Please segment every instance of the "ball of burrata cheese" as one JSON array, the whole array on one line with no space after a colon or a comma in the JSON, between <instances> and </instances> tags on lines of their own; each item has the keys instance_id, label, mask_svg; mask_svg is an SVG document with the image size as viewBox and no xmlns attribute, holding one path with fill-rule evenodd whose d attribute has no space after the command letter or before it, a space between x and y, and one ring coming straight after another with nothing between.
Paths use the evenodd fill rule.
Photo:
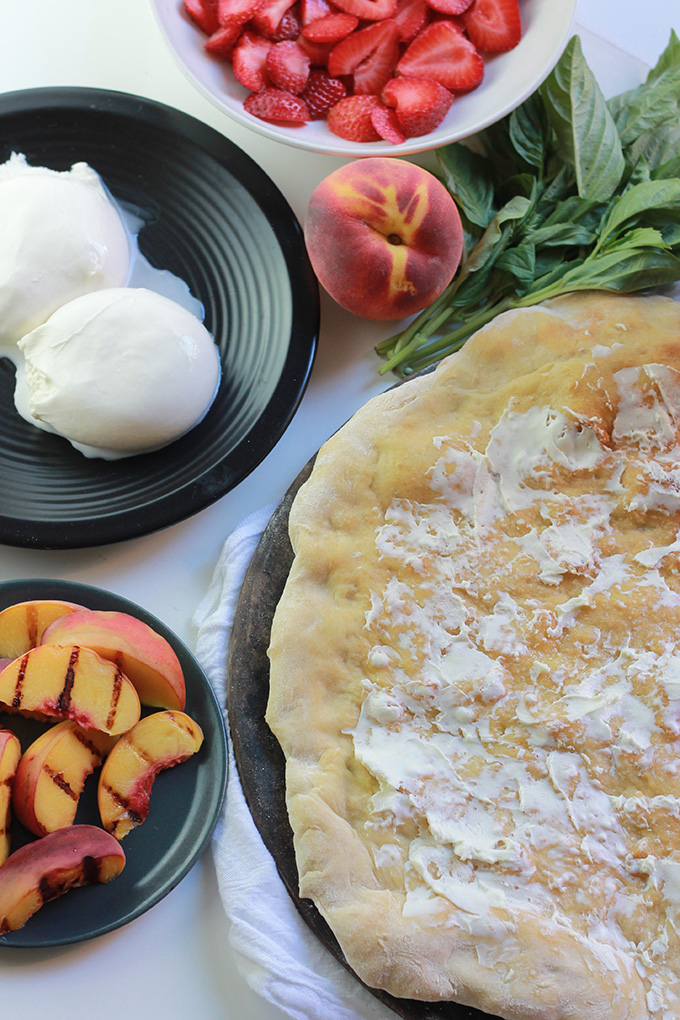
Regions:
<instances>
[{"instance_id":1,"label":"ball of burrata cheese","mask_svg":"<svg viewBox=\"0 0 680 1020\"><path fill-rule=\"evenodd\" d=\"M85 162L76 163L66 172L28 164L24 155L14 153L0 168L0 345L11 345L42 323L61 305L81 295L104 288L124 286L128 282L132 258L132 245L120 213L110 198L98 174Z\"/></svg>"},{"instance_id":2,"label":"ball of burrata cheese","mask_svg":"<svg viewBox=\"0 0 680 1020\"><path fill-rule=\"evenodd\" d=\"M148 289L123 287L102 290L76 298L55 311L46 322L23 337L17 345L25 358L17 373L15 401L20 414L33 424L61 435L85 455L111 459L152 451L171 443L196 425L205 415L216 396L221 374L219 351L209 331L197 317L174 301Z\"/></svg>"}]
</instances>

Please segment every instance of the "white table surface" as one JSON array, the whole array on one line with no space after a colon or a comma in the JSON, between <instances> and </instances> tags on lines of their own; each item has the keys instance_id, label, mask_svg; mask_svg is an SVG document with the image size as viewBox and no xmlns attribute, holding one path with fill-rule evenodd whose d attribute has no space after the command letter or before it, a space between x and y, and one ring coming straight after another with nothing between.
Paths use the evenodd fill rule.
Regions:
<instances>
[{"instance_id":1,"label":"white table surface","mask_svg":"<svg viewBox=\"0 0 680 1020\"><path fill-rule=\"evenodd\" d=\"M53 950L0 950L0 1011L4 1017L36 1018L46 1016L56 1020L86 1013L99 1019L142 1018L170 1020L280 1020L284 1014L255 995L238 973L229 944L228 926L219 897L210 852L162 902L122 929L85 944ZM192 614L205 591L224 540L236 524L258 507L278 500L311 454L352 412L394 380L377 375L379 363L372 344L393 330L352 317L323 296L321 338L311 382L290 428L262 464L231 493L192 518L153 535L113 545L73 551L37 551L0 546L0 578L53 577L95 584L126 596L155 613L193 648ZM167 50L147 0L0 0L0 91L55 85L93 86L136 93L182 109L218 129L258 161L282 191L301 220L313 186L345 160L305 154L269 140L229 120L191 86ZM582 0L577 18L587 55L598 43L589 32L645 63L653 64L668 41L671 26L680 35L680 2L672 0ZM614 91L619 91L618 68L627 75L638 65L611 49L604 64Z\"/></svg>"}]
</instances>

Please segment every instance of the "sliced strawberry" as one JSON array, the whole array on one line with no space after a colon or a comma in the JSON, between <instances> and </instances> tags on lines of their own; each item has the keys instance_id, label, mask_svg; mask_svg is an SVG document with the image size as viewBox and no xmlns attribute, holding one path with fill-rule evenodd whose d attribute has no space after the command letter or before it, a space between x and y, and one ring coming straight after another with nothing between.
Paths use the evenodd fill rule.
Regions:
<instances>
[{"instance_id":1,"label":"sliced strawberry","mask_svg":"<svg viewBox=\"0 0 680 1020\"><path fill-rule=\"evenodd\" d=\"M265 0L216 0L216 5L217 19L220 26L229 27L237 23L243 25L250 20L262 5Z\"/></svg>"},{"instance_id":2,"label":"sliced strawberry","mask_svg":"<svg viewBox=\"0 0 680 1020\"><path fill-rule=\"evenodd\" d=\"M254 92L259 91L270 83L266 64L268 51L274 46L272 42L252 31L246 30L241 35L233 51L232 58L232 67L236 80L247 89Z\"/></svg>"},{"instance_id":3,"label":"sliced strawberry","mask_svg":"<svg viewBox=\"0 0 680 1020\"><path fill-rule=\"evenodd\" d=\"M273 37L277 31L285 14L293 5L294 0L264 0L258 8L252 18L253 26L259 33L269 38Z\"/></svg>"},{"instance_id":4,"label":"sliced strawberry","mask_svg":"<svg viewBox=\"0 0 680 1020\"><path fill-rule=\"evenodd\" d=\"M327 117L327 124L330 131L343 139L356 142L363 142L380 141L380 136L373 125L371 118L372 111L381 105L380 99L374 95L351 95L342 99L331 108Z\"/></svg>"},{"instance_id":5,"label":"sliced strawberry","mask_svg":"<svg viewBox=\"0 0 680 1020\"><path fill-rule=\"evenodd\" d=\"M464 20L465 27L470 39L479 50L500 52L512 49L520 42L522 31L518 0L475 0L465 13Z\"/></svg>"},{"instance_id":6,"label":"sliced strawberry","mask_svg":"<svg viewBox=\"0 0 680 1020\"><path fill-rule=\"evenodd\" d=\"M426 0L430 7L437 12L456 16L461 14L470 7L472 0Z\"/></svg>"},{"instance_id":7,"label":"sliced strawberry","mask_svg":"<svg viewBox=\"0 0 680 1020\"><path fill-rule=\"evenodd\" d=\"M374 21L390 18L396 13L397 5L397 0L334 0L336 7L346 12L354 15L360 19Z\"/></svg>"},{"instance_id":8,"label":"sliced strawberry","mask_svg":"<svg viewBox=\"0 0 680 1020\"><path fill-rule=\"evenodd\" d=\"M454 95L436 80L403 76L391 79L385 86L382 93L382 100L388 106L394 108L399 125L407 138L426 134L435 129L443 120L453 101Z\"/></svg>"},{"instance_id":9,"label":"sliced strawberry","mask_svg":"<svg viewBox=\"0 0 680 1020\"><path fill-rule=\"evenodd\" d=\"M334 12L336 8L327 0L300 0L300 14L303 27L323 18Z\"/></svg>"},{"instance_id":10,"label":"sliced strawberry","mask_svg":"<svg viewBox=\"0 0 680 1020\"><path fill-rule=\"evenodd\" d=\"M334 44L348 36L359 26L359 20L356 16L343 12L336 12L314 21L303 27L302 32L305 37L313 42L330 43Z\"/></svg>"},{"instance_id":11,"label":"sliced strawberry","mask_svg":"<svg viewBox=\"0 0 680 1020\"><path fill-rule=\"evenodd\" d=\"M397 10L393 19L398 25L400 41L408 45L429 21L431 10L425 0L398 0Z\"/></svg>"},{"instance_id":12,"label":"sliced strawberry","mask_svg":"<svg viewBox=\"0 0 680 1020\"><path fill-rule=\"evenodd\" d=\"M352 74L353 78L353 90L355 95L378 94L392 75L399 55L399 30L392 18L369 25L353 33L334 47L328 59L328 71L332 76Z\"/></svg>"},{"instance_id":13,"label":"sliced strawberry","mask_svg":"<svg viewBox=\"0 0 680 1020\"><path fill-rule=\"evenodd\" d=\"M297 40L300 34L302 27L298 3L294 3L284 14L275 31L272 36L272 41L277 42L288 40Z\"/></svg>"},{"instance_id":14,"label":"sliced strawberry","mask_svg":"<svg viewBox=\"0 0 680 1020\"><path fill-rule=\"evenodd\" d=\"M287 40L272 45L267 54L266 61L267 70L273 85L283 90L297 95L301 94L307 84L310 68L310 58L295 41Z\"/></svg>"},{"instance_id":15,"label":"sliced strawberry","mask_svg":"<svg viewBox=\"0 0 680 1020\"><path fill-rule=\"evenodd\" d=\"M204 49L213 56L224 59L231 59L234 47L238 40L241 34L243 26L235 21L232 25L220 27L208 38L204 44Z\"/></svg>"},{"instance_id":16,"label":"sliced strawberry","mask_svg":"<svg viewBox=\"0 0 680 1020\"><path fill-rule=\"evenodd\" d=\"M244 109L249 113L263 120L276 123L283 123L290 126L304 123L309 120L309 112L305 103L301 98L283 90L271 87L267 87L256 93L251 93L244 102Z\"/></svg>"},{"instance_id":17,"label":"sliced strawberry","mask_svg":"<svg viewBox=\"0 0 680 1020\"><path fill-rule=\"evenodd\" d=\"M406 136L403 131L394 110L380 104L371 111L371 122L381 138L394 144L401 144L406 140Z\"/></svg>"},{"instance_id":18,"label":"sliced strawberry","mask_svg":"<svg viewBox=\"0 0 680 1020\"><path fill-rule=\"evenodd\" d=\"M184 0L183 6L186 12L198 27L207 35L212 35L217 29L219 25L216 6L216 0Z\"/></svg>"},{"instance_id":19,"label":"sliced strawberry","mask_svg":"<svg viewBox=\"0 0 680 1020\"><path fill-rule=\"evenodd\" d=\"M433 22L424 28L408 47L396 66L398 73L405 76L433 78L445 87L454 91L468 91L478 86L482 80L484 73L483 60L475 47L460 30L447 20Z\"/></svg>"},{"instance_id":20,"label":"sliced strawberry","mask_svg":"<svg viewBox=\"0 0 680 1020\"><path fill-rule=\"evenodd\" d=\"M345 84L339 79L330 77L324 70L314 69L310 71L308 82L301 96L308 108L310 119L324 119L331 107L347 95Z\"/></svg>"},{"instance_id":21,"label":"sliced strawberry","mask_svg":"<svg viewBox=\"0 0 680 1020\"><path fill-rule=\"evenodd\" d=\"M310 59L311 66L318 68L326 68L329 56L332 51L334 44L318 43L308 40L304 35L300 35L297 40L299 46L306 52Z\"/></svg>"}]
</instances>

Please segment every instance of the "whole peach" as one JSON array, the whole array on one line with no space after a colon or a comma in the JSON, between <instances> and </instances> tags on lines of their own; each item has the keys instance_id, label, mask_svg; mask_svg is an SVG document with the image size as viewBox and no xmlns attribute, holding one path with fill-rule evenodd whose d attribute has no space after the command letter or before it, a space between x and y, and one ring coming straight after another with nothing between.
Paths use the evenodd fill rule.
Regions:
<instances>
[{"instance_id":1,"label":"whole peach","mask_svg":"<svg viewBox=\"0 0 680 1020\"><path fill-rule=\"evenodd\" d=\"M423 309L438 297L454 276L462 254L463 230L456 203L441 182L430 172L412 163L390 157L361 159L342 166L323 179L312 194L306 213L304 231L308 253L319 282L339 305L364 318L386 321L406 317Z\"/></svg>"}]
</instances>

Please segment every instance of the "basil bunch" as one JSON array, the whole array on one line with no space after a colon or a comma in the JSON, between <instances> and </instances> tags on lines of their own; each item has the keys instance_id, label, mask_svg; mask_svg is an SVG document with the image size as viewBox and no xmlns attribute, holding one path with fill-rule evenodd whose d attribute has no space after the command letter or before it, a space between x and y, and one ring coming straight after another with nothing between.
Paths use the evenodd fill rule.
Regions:
<instances>
[{"instance_id":1,"label":"basil bunch","mask_svg":"<svg viewBox=\"0 0 680 1020\"><path fill-rule=\"evenodd\" d=\"M387 360L380 373L392 370L402 376L426 367L461 347L472 333L504 310L530 305L572 291L600 289L627 293L662 288L680 279L680 41L673 31L668 45L642 85L606 101L584 57L578 35L571 39L555 68L540 88L512 113L475 137L473 144L455 143L436 151L440 176L457 202L465 232L464 254L459 272L443 294L400 333L380 343L375 350Z\"/></svg>"}]
</instances>

